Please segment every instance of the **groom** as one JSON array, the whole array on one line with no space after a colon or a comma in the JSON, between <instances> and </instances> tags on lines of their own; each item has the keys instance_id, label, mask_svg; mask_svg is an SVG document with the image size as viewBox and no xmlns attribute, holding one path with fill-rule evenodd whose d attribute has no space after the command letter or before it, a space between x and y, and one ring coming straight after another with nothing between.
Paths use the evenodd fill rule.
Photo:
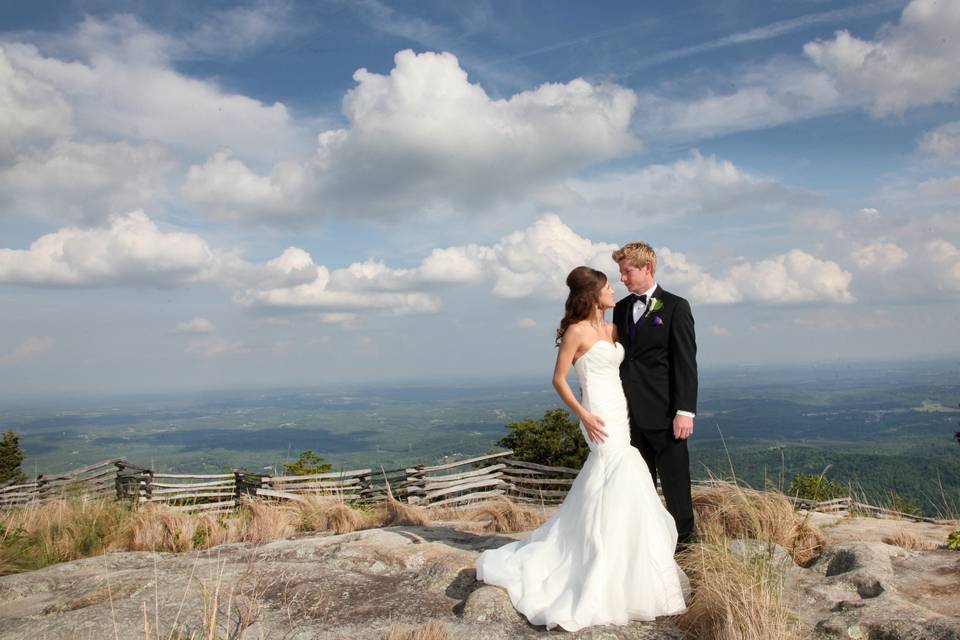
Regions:
<instances>
[{"instance_id":1,"label":"groom","mask_svg":"<svg viewBox=\"0 0 960 640\"><path fill-rule=\"evenodd\" d=\"M630 413L631 443L639 449L651 472L655 487L658 477L667 507L676 522L679 544L691 541L694 526L688 453L686 440L692 435L698 388L694 323L689 302L660 288L655 281L656 255L652 246L642 242L631 242L613 253L613 259L619 266L621 280L631 294L617 303L612 314L618 336L626 354L620 368L620 374Z\"/></svg>"}]
</instances>

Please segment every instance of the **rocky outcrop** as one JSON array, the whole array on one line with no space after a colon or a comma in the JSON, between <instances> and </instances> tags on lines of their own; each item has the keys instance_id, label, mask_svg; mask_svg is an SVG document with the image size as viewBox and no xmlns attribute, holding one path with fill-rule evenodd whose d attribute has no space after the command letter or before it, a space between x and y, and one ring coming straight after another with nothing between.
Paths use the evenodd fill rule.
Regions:
<instances>
[{"instance_id":1,"label":"rocky outcrop","mask_svg":"<svg viewBox=\"0 0 960 640\"><path fill-rule=\"evenodd\" d=\"M216 623L223 638L240 628L243 638L260 638L381 640L391 627L421 625L432 619L446 622L451 639L539 638L546 633L543 628L533 627L513 610L505 591L477 583L473 564L479 552L513 540L503 535L480 535L437 527L393 527L333 536L311 536L274 542L260 546L226 545L205 552L177 554L117 553L53 566L39 571L0 578L0 638L74 640L114 638L149 638L168 637L173 629L186 638ZM587 629L564 637L617 640L666 639L683 637L669 621Z\"/></svg>"},{"instance_id":2,"label":"rocky outcrop","mask_svg":"<svg viewBox=\"0 0 960 640\"><path fill-rule=\"evenodd\" d=\"M898 640L960 640L960 554L945 549L917 551L877 542L846 542L830 547L809 570L794 566L787 571L789 591L798 595L796 609L803 620L816 630L820 637L834 638Z\"/></svg>"},{"instance_id":3,"label":"rocky outcrop","mask_svg":"<svg viewBox=\"0 0 960 640\"><path fill-rule=\"evenodd\" d=\"M445 624L452 640L538 638L554 633L570 639L678 639L684 636L671 620L587 629L571 634L534 627L515 612L504 590L477 583L473 566L479 552L525 536L478 534L442 527L394 527L337 535L313 535L260 545L226 545L194 554L113 553L0 579L0 638L64 640L160 637L206 637L211 623L220 629L218 637L253 638L382 640L393 627L417 627L435 619ZM742 557L763 557L784 572L788 600L813 637L876 640L960 640L960 554L943 548L922 551L906 549L877 540L901 529L920 537L927 530L905 523L881 525L866 519L832 523L842 534L810 568L797 567L783 548L750 540L733 540L731 550Z\"/></svg>"}]
</instances>

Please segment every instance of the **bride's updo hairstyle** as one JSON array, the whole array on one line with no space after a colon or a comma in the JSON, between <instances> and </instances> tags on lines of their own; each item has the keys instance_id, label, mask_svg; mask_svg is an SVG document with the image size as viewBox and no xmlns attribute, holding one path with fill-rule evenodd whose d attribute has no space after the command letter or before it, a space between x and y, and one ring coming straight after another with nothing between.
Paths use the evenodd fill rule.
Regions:
<instances>
[{"instance_id":1,"label":"bride's updo hairstyle","mask_svg":"<svg viewBox=\"0 0 960 640\"><path fill-rule=\"evenodd\" d=\"M572 270L566 278L566 284L570 290L565 305L565 314L560 323L556 337L556 345L559 346L563 336L570 325L588 318L595 310L599 301L600 290L607 284L607 276L602 272L586 266L579 266Z\"/></svg>"}]
</instances>

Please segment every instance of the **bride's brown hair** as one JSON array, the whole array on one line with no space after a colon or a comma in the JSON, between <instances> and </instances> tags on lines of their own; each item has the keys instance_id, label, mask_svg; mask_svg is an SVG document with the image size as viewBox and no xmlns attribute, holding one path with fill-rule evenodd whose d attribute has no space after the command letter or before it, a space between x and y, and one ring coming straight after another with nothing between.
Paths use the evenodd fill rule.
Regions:
<instances>
[{"instance_id":1,"label":"bride's brown hair","mask_svg":"<svg viewBox=\"0 0 960 640\"><path fill-rule=\"evenodd\" d=\"M602 272L586 266L579 266L572 270L566 278L566 284L570 290L565 305L565 314L560 323L556 336L556 346L560 344L563 336L570 325L588 318L597 306L601 289L607 284L607 276Z\"/></svg>"}]
</instances>

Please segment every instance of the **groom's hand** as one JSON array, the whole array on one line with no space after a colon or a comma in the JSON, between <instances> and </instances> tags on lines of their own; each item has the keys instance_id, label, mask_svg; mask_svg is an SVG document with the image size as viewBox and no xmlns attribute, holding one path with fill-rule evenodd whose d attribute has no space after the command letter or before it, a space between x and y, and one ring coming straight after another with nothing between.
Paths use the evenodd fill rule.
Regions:
<instances>
[{"instance_id":1,"label":"groom's hand","mask_svg":"<svg viewBox=\"0 0 960 640\"><path fill-rule=\"evenodd\" d=\"M673 421L673 432L676 439L684 440L690 437L693 432L693 418L683 415L677 414Z\"/></svg>"}]
</instances>

